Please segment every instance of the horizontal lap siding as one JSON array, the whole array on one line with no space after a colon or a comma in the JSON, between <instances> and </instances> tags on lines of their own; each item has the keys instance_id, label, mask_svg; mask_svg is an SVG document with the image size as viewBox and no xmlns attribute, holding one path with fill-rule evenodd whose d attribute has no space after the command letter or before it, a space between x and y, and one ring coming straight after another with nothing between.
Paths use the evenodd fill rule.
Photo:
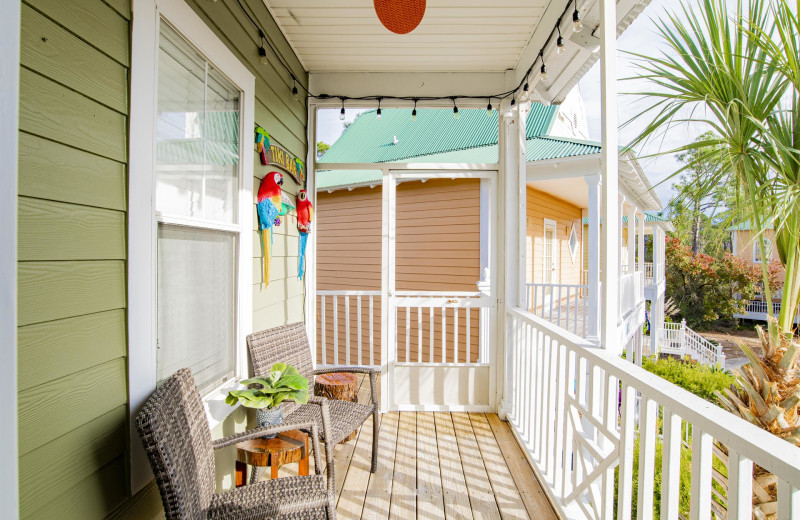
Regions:
<instances>
[{"instance_id":1,"label":"horizontal lap siding","mask_svg":"<svg viewBox=\"0 0 800 520\"><path fill-rule=\"evenodd\" d=\"M438 180L425 182L402 182L397 188L396 255L396 284L399 291L477 291L476 283L480 277L480 183L476 180ZM317 290L358 290L381 291L382 192L380 187L318 193ZM325 345L324 363L347 363L347 325L345 297L337 297L337 320L334 328L333 297L326 296L324 329L322 312L318 312L317 360L323 362L323 332ZM442 358L441 311L435 309L433 324L434 336L433 362L454 362L454 309L447 309L446 357ZM362 297L361 331L361 363L368 364L370 359L369 296ZM350 363L358 362L358 297L350 296ZM408 359L417 362L420 353L418 308L411 308ZM373 296L373 361L380 364L380 296ZM422 309L422 360L427 362L431 360L430 309ZM477 361L479 329L478 310L472 310L470 316L470 361ZM398 310L398 357L402 362L406 360L406 309ZM459 362L466 362L466 309L459 309ZM317 310L321 310L321 296L317 296Z\"/></svg>"},{"instance_id":2,"label":"horizontal lap siding","mask_svg":"<svg viewBox=\"0 0 800 520\"><path fill-rule=\"evenodd\" d=\"M129 52L129 7L121 0L109 5L99 0L27 0L22 3L18 216L19 300L18 331L20 491L21 518L102 518L126 498L127 404L126 352L126 282L127 136Z\"/></svg>"},{"instance_id":3,"label":"horizontal lap siding","mask_svg":"<svg viewBox=\"0 0 800 520\"><path fill-rule=\"evenodd\" d=\"M543 282L544 258L544 219L556 220L556 233L558 262L555 283L568 284L580 284L581 280L583 255L582 251L583 237L582 213L580 208L541 191L527 187L527 264L528 281L538 283ZM578 235L578 250L573 258L569 250L569 238L573 224Z\"/></svg>"}]
</instances>

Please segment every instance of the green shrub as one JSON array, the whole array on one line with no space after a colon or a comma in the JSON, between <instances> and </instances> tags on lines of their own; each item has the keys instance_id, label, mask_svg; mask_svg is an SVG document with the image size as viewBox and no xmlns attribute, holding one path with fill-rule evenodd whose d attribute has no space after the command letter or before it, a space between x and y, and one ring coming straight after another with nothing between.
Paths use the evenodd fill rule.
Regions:
<instances>
[{"instance_id":1,"label":"green shrub","mask_svg":"<svg viewBox=\"0 0 800 520\"><path fill-rule=\"evenodd\" d=\"M698 364L692 364L671 358L662 359L657 361L646 358L643 362L643 368L656 375L675 384L708 401L720 405L715 395L715 391L723 391L734 383L733 375L716 367L711 367Z\"/></svg>"}]
</instances>

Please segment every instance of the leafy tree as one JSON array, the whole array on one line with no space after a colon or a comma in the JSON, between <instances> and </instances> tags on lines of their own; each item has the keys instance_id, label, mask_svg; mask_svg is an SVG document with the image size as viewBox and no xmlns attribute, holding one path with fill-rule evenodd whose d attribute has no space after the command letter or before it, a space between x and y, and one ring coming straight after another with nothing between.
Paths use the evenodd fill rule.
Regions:
<instances>
[{"instance_id":1,"label":"leafy tree","mask_svg":"<svg viewBox=\"0 0 800 520\"><path fill-rule=\"evenodd\" d=\"M318 141L316 145L316 153L317 159L321 158L330 148L330 145L322 141Z\"/></svg>"},{"instance_id":2,"label":"leafy tree","mask_svg":"<svg viewBox=\"0 0 800 520\"><path fill-rule=\"evenodd\" d=\"M702 253L693 254L690 247L682 244L680 238L668 237L666 243L666 270L667 292L679 311L679 317L686 320L687 324L693 328L703 329L722 319L732 319L733 314L742 311L743 301L753 298L755 292L755 284L760 278L758 269L751 266L742 260L730 254L717 258Z\"/></svg>"}]
</instances>

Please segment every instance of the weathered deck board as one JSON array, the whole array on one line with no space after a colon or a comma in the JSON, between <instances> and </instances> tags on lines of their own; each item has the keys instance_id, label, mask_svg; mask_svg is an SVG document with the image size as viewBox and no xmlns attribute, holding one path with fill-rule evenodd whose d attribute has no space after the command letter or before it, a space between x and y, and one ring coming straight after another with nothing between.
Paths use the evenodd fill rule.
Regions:
<instances>
[{"instance_id":1,"label":"weathered deck board","mask_svg":"<svg viewBox=\"0 0 800 520\"><path fill-rule=\"evenodd\" d=\"M378 471L373 474L369 472L372 446L372 419L367 420L355 440L337 446L334 453L337 482L337 517L345 519L421 519L425 520L454 519L519 519L554 520L558 518L507 425L494 414L472 413L391 412L382 415L379 422L380 434ZM359 389L359 402L369 402L369 379L362 376ZM280 468L281 477L296 474L296 465L288 464Z\"/></svg>"}]
</instances>

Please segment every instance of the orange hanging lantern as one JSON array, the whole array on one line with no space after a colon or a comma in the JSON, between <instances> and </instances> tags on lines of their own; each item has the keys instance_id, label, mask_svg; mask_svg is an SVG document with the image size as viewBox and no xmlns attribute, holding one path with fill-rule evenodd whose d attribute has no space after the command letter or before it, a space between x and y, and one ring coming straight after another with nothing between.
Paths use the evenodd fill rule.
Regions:
<instances>
[{"instance_id":1,"label":"orange hanging lantern","mask_svg":"<svg viewBox=\"0 0 800 520\"><path fill-rule=\"evenodd\" d=\"M426 7L426 0L374 0L374 7L377 15L382 24L389 30L397 34L407 34L414 30L422 20L424 16Z\"/></svg>"}]
</instances>

